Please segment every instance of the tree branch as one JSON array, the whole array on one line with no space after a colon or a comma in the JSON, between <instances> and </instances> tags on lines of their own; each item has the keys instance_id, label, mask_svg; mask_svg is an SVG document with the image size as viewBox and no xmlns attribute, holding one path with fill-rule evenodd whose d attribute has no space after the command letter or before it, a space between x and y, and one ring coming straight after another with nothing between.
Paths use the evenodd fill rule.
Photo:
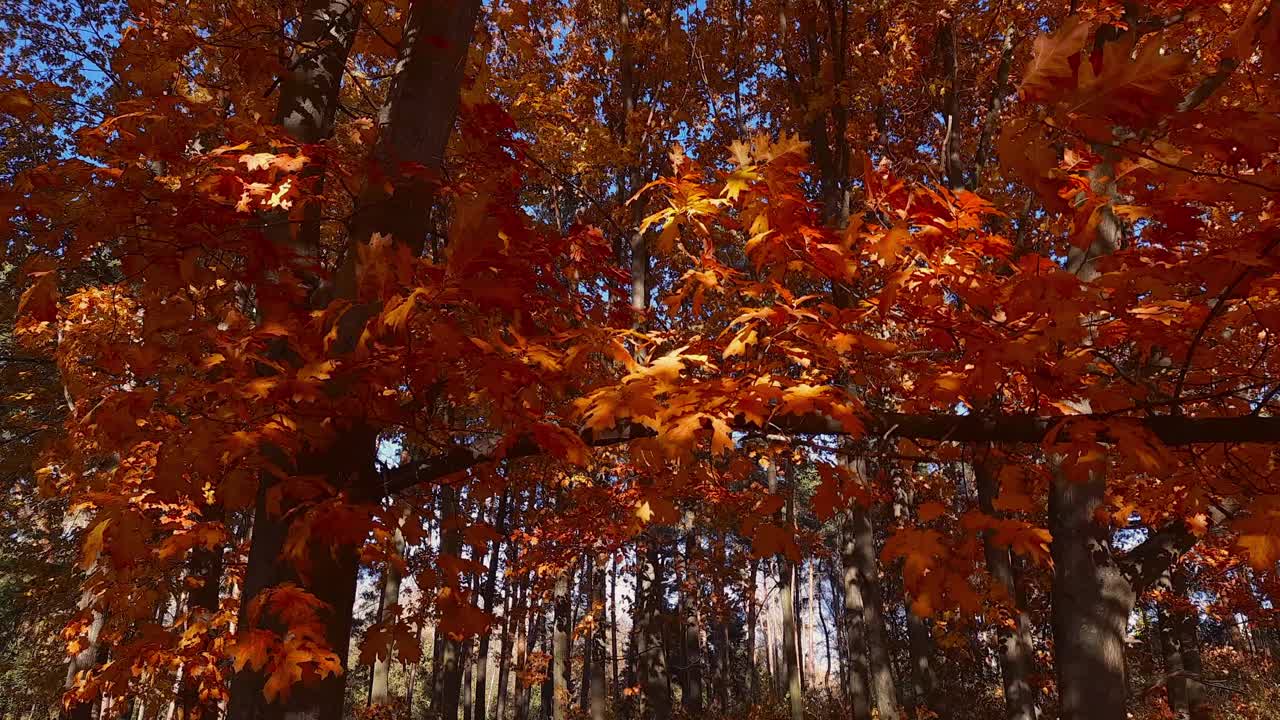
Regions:
<instances>
[{"instance_id":1,"label":"tree branch","mask_svg":"<svg viewBox=\"0 0 1280 720\"><path fill-rule=\"evenodd\" d=\"M1150 433L1162 443L1171 446L1211 443L1280 443L1280 417L1243 416L1198 418L1171 416L1132 418L1101 414L1070 416L906 414L902 413L880 413L863 418L866 434L922 440L962 442L1041 443L1053 432L1060 441L1071 439L1073 427L1079 423L1129 424ZM444 453L388 471L381 487L367 489L375 494L392 495L421 483L429 483L484 463L540 455L546 450L530 435L523 435L505 444L488 442L457 445ZM778 416L763 429L738 417L731 425L738 431L760 430L791 435L851 435L846 425L821 414ZM581 441L592 447L606 447L658 435L643 425L628 423L603 432L581 431ZM1114 436L1104 430L1088 433L1104 443L1123 442L1126 438Z\"/></svg>"}]
</instances>

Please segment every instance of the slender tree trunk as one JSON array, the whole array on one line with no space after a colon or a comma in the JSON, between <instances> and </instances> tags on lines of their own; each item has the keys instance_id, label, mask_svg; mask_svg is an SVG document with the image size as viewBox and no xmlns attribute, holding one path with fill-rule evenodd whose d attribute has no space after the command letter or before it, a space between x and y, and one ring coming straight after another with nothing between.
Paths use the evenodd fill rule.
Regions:
<instances>
[{"instance_id":1,"label":"slender tree trunk","mask_svg":"<svg viewBox=\"0 0 1280 720\"><path fill-rule=\"evenodd\" d=\"M587 649L583 657L590 657L593 671L590 675L589 681L584 677L583 686L589 686L589 698L588 707L590 720L604 720L606 715L605 658L606 651L605 647L607 627L604 620L606 601L605 591L606 571L603 559L598 558L592 571L591 594L591 607L595 622L591 633L587 640Z\"/></svg>"},{"instance_id":2,"label":"slender tree trunk","mask_svg":"<svg viewBox=\"0 0 1280 720\"><path fill-rule=\"evenodd\" d=\"M398 562L403 562L406 544L398 523L392 538L394 557L389 559L384 574L378 620L382 623L387 623L393 620L398 609L401 583L401 574ZM385 657L376 658L372 671L369 705L387 704L390 700L389 685L391 662L391 652Z\"/></svg>"},{"instance_id":3,"label":"slender tree trunk","mask_svg":"<svg viewBox=\"0 0 1280 720\"><path fill-rule=\"evenodd\" d=\"M517 634L515 642L517 675L516 686L515 720L528 720L530 707L532 689L528 679L529 666L528 661L528 651L532 636L534 619L537 614L528 598L531 589L526 584L524 588L524 601L521 606L525 615L517 619Z\"/></svg>"},{"instance_id":4,"label":"slender tree trunk","mask_svg":"<svg viewBox=\"0 0 1280 720\"><path fill-rule=\"evenodd\" d=\"M445 720L455 720L458 716L461 700L462 680L464 659L464 642L437 629L437 633L442 635L439 669L437 673L437 694L434 699L433 706L439 716ZM461 531L455 518L462 512L457 487L447 484L441 487L440 494L441 516L441 535L440 554L459 558L462 545ZM463 578L446 578L446 582L456 583L455 591L459 591Z\"/></svg>"},{"instance_id":5,"label":"slender tree trunk","mask_svg":"<svg viewBox=\"0 0 1280 720\"><path fill-rule=\"evenodd\" d=\"M1182 656L1182 666L1187 675L1185 686L1189 716L1191 720L1210 720L1211 711L1205 695L1205 686L1201 681L1203 669L1200 651L1198 611L1194 606L1182 612L1176 612L1172 615L1173 633ZM1171 591L1181 601L1188 598L1187 576L1185 568L1175 567L1171 572Z\"/></svg>"},{"instance_id":6,"label":"slender tree trunk","mask_svg":"<svg viewBox=\"0 0 1280 720\"><path fill-rule=\"evenodd\" d=\"M773 639L771 630L770 619L772 608L766 592L765 601L765 606L761 621L764 644L763 652L766 678L769 682L769 688L772 693L776 689L775 674L776 663L774 662L773 647ZM763 574L768 575L768 562L766 561Z\"/></svg>"},{"instance_id":7,"label":"slender tree trunk","mask_svg":"<svg viewBox=\"0 0 1280 720\"><path fill-rule=\"evenodd\" d=\"M802 647L805 647L803 669L804 686L807 691L812 687L816 679L816 633L815 614L817 609L818 599L816 591L814 563L811 559L807 564L807 600Z\"/></svg>"},{"instance_id":8,"label":"slender tree trunk","mask_svg":"<svg viewBox=\"0 0 1280 720\"><path fill-rule=\"evenodd\" d=\"M580 712L585 713L589 712L591 686L593 675L601 671L594 667L592 647L594 635L583 636L582 665L582 673L578 688L578 703ZM601 622L600 616L594 614L594 570L593 565L594 561L591 553L583 553L579 584L579 593L582 597L585 604L584 617L591 614L596 622Z\"/></svg>"},{"instance_id":9,"label":"slender tree trunk","mask_svg":"<svg viewBox=\"0 0 1280 720\"><path fill-rule=\"evenodd\" d=\"M1035 720L1040 716L1035 690L1030 679L1033 657L1031 641L1031 621L1026 609L1025 599L1015 573L1009 548L994 545L991 531L984 534L984 551L987 567L1003 600L1002 611L1010 616L1008 620L997 624L997 654L1002 676L1007 720ZM995 515L994 500L999 494L998 468L993 465L989 450L979 452L973 464L980 509L990 515Z\"/></svg>"},{"instance_id":10,"label":"slender tree trunk","mask_svg":"<svg viewBox=\"0 0 1280 720\"><path fill-rule=\"evenodd\" d=\"M795 606L796 570L794 561L789 558L779 557L780 578L779 583L779 591L782 604L782 645L791 720L803 720L804 714L796 627ZM778 492L778 475L776 460L771 462L768 471L769 489L772 495ZM787 515L786 521L789 527L794 521L794 501L793 494L789 493L785 504Z\"/></svg>"},{"instance_id":11,"label":"slender tree trunk","mask_svg":"<svg viewBox=\"0 0 1280 720\"><path fill-rule=\"evenodd\" d=\"M519 644L522 626L520 609L524 592L523 585L523 577L515 581L514 589L509 585L504 593L504 617L500 647L497 688L494 713L495 720L505 720L507 708L512 662L518 669L523 659L515 658L515 646ZM509 549L511 566L515 566L518 560L518 546L512 542Z\"/></svg>"},{"instance_id":12,"label":"slender tree trunk","mask_svg":"<svg viewBox=\"0 0 1280 720\"><path fill-rule=\"evenodd\" d=\"M695 716L702 712L704 703L701 653L699 628L696 617L696 593L697 581L690 577L690 568L693 561L697 542L696 532L692 528L692 518L688 524L690 528L685 535L685 552L683 577L679 583L680 591L678 616L681 633L682 653L684 666L681 673L682 685L682 705L686 712Z\"/></svg>"},{"instance_id":13,"label":"slender tree trunk","mask_svg":"<svg viewBox=\"0 0 1280 720\"><path fill-rule=\"evenodd\" d=\"M71 659L68 665L65 684L67 691L75 686L79 674L90 670L97 665L99 654L98 638L105 623L105 615L97 609L92 609L85 647ZM82 701L63 707L60 711L60 720L92 720L94 703L90 701ZM82 610L91 608L94 596L90 590L86 590L82 593L80 604Z\"/></svg>"},{"instance_id":14,"label":"slender tree trunk","mask_svg":"<svg viewBox=\"0 0 1280 720\"><path fill-rule=\"evenodd\" d=\"M546 671L544 680L540 687L540 709L539 716L545 720L551 720L553 708L555 703L554 696L556 672L550 666ZM540 647L545 654L552 650L546 627L545 607L539 607L540 611L535 629L537 633L536 638L536 647Z\"/></svg>"},{"instance_id":15,"label":"slender tree trunk","mask_svg":"<svg viewBox=\"0 0 1280 720\"><path fill-rule=\"evenodd\" d=\"M570 589L572 585L573 570L571 566L562 570L555 582L554 591L554 629L552 658L553 720L567 720L570 700L570 643L571 623L570 618L571 606Z\"/></svg>"},{"instance_id":16,"label":"slender tree trunk","mask_svg":"<svg viewBox=\"0 0 1280 720\"><path fill-rule=\"evenodd\" d=\"M747 626L746 630L747 638L748 684L749 702L756 702L758 689L759 670L757 658L757 646L756 627L759 620L759 614L757 598L757 577L759 573L760 560L751 560L749 580L747 584Z\"/></svg>"},{"instance_id":17,"label":"slender tree trunk","mask_svg":"<svg viewBox=\"0 0 1280 720\"><path fill-rule=\"evenodd\" d=\"M461 679L460 696L462 715L462 720L473 720L474 697L472 692L476 661L476 657L473 651L474 639L469 637L463 644L462 654L463 660L463 669Z\"/></svg>"},{"instance_id":18,"label":"slender tree trunk","mask_svg":"<svg viewBox=\"0 0 1280 720\"><path fill-rule=\"evenodd\" d=\"M486 720L487 698L487 680L491 632L487 630L479 635L475 675L475 683L473 711L474 720ZM493 612L498 570L502 553L503 539L494 540L486 577L481 592L483 609L487 612ZM507 517L510 501L510 491L500 498L494 525L500 537L506 535Z\"/></svg>"},{"instance_id":19,"label":"slender tree trunk","mask_svg":"<svg viewBox=\"0 0 1280 720\"><path fill-rule=\"evenodd\" d=\"M619 680L619 653L617 607L617 593L618 565L617 558L613 557L610 562L610 600L609 604L610 620L612 681L612 694L614 703L618 705L621 701L621 686Z\"/></svg>"}]
</instances>

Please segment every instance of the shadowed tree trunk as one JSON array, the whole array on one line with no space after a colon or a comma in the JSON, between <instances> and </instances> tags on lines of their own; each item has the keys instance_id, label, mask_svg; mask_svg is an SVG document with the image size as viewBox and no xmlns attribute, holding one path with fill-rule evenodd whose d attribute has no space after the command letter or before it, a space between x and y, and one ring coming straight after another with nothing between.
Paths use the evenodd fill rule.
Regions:
<instances>
[{"instance_id":1,"label":"shadowed tree trunk","mask_svg":"<svg viewBox=\"0 0 1280 720\"><path fill-rule=\"evenodd\" d=\"M899 705L888 641L881 597L879 591L879 575L870 510L859 503L850 510L854 543L853 554L862 592L869 665L869 675L875 706L881 720L899 720Z\"/></svg>"},{"instance_id":2,"label":"shadowed tree trunk","mask_svg":"<svg viewBox=\"0 0 1280 720\"><path fill-rule=\"evenodd\" d=\"M1205 687L1201 680L1203 672L1200 650L1198 610L1195 606L1182 607L1181 603L1189 599L1186 567L1175 567L1171 572L1171 591L1178 600L1179 605L1171 612L1172 633L1181 654L1181 663L1186 676L1185 688L1188 713L1191 720L1209 720L1211 713L1205 694Z\"/></svg>"},{"instance_id":3,"label":"shadowed tree trunk","mask_svg":"<svg viewBox=\"0 0 1280 720\"><path fill-rule=\"evenodd\" d=\"M870 701L870 691L868 680L870 666L866 638L866 621L860 574L857 569L856 548L852 511L845 513L841 524L840 551L842 564L843 620L845 639L844 651L847 659L846 681L844 692L853 720L869 720L871 716Z\"/></svg>"},{"instance_id":4,"label":"shadowed tree trunk","mask_svg":"<svg viewBox=\"0 0 1280 720\"><path fill-rule=\"evenodd\" d=\"M636 663L638 680L644 695L645 706L643 716L653 720L666 720L672 716L668 663L663 641L662 625L665 612L665 584L663 575L661 550L651 529L642 549L637 569Z\"/></svg>"},{"instance_id":5,"label":"shadowed tree trunk","mask_svg":"<svg viewBox=\"0 0 1280 720\"><path fill-rule=\"evenodd\" d=\"M473 716L474 720L486 720L487 698L487 677L491 632L487 630L479 636L476 665ZM498 539L494 541L487 573L481 592L482 606L486 612L493 612L499 564L504 540ZM507 517L510 501L510 492L503 494L500 500L494 524L500 538L506 535ZM499 682L499 695L503 688Z\"/></svg>"},{"instance_id":6,"label":"shadowed tree trunk","mask_svg":"<svg viewBox=\"0 0 1280 720\"><path fill-rule=\"evenodd\" d=\"M391 90L383 109L377 154L419 164L438 171L454 123L463 68L479 1L427 1L415 3L409 12ZM360 15L359 5L344 0L318 1L307 4L299 28L298 57L282 81L277 117L289 135L302 142L315 142L330 134L339 90ZM338 720L343 710L343 675L337 674L293 689L287 701L267 704L261 690L266 679L260 672L244 671L233 678L226 720L251 720L288 716L293 720ZM330 607L325 620L325 639L345 669L358 565L353 547L317 547L303 586ZM264 473L243 587L239 630L253 629L249 610L263 590L295 577L278 559L289 530L286 521L267 512L268 475ZM298 459L298 470L326 476L334 487L343 488L372 471L375 431L354 427L322 458L315 455ZM423 207L424 194L396 193L397 202L414 201L390 212L360 213L348 244L357 246L377 231L411 242L418 237L424 213L411 211ZM355 260L360 254L352 250L340 271L333 291L338 298L354 299ZM303 227L293 262L306 262L319 243L317 223L314 238ZM342 352L359 323L341 329L335 351ZM432 37L443 36L445 43L424 41L424 28L431 28ZM321 303L324 294L317 294L311 302Z\"/></svg>"},{"instance_id":7,"label":"shadowed tree trunk","mask_svg":"<svg viewBox=\"0 0 1280 720\"><path fill-rule=\"evenodd\" d=\"M437 693L433 700L433 708L440 717L452 720L458 717L461 697L464 656L464 645L463 641L437 628L437 632L442 634L440 659L437 674ZM441 533L440 554L459 559L462 545L461 531L455 519L461 513L457 487L446 484L441 487L440 493L441 515ZM462 578L457 578L456 582L461 586Z\"/></svg>"},{"instance_id":8,"label":"shadowed tree trunk","mask_svg":"<svg viewBox=\"0 0 1280 720\"><path fill-rule=\"evenodd\" d=\"M682 708L691 715L701 714L704 705L700 634L696 616L697 590L697 579L689 575L697 544L696 531L692 529L693 520L690 516L686 524L690 529L685 532L685 553L682 576L678 582L680 594L677 613L683 663L680 675L682 683Z\"/></svg>"},{"instance_id":9,"label":"shadowed tree trunk","mask_svg":"<svg viewBox=\"0 0 1280 720\"><path fill-rule=\"evenodd\" d=\"M524 601L521 606L525 615L517 620L516 655L517 670L515 711L514 716L516 720L527 720L529 716L532 688L528 680L528 667L529 649L531 643L536 641L536 636L533 635L535 618L538 616L529 599L530 589L526 583L524 590Z\"/></svg>"},{"instance_id":10,"label":"shadowed tree trunk","mask_svg":"<svg viewBox=\"0 0 1280 720\"><path fill-rule=\"evenodd\" d=\"M759 611L757 599L757 579L759 572L760 563L759 559L753 559L750 565L749 576L747 586L747 624L746 633L748 669L748 702L755 702L758 691L759 670L757 659L757 645L756 628L759 618Z\"/></svg>"},{"instance_id":11,"label":"shadowed tree trunk","mask_svg":"<svg viewBox=\"0 0 1280 720\"><path fill-rule=\"evenodd\" d=\"M997 654L1002 676L1007 720L1035 720L1039 715L1035 689L1029 680L1032 668L1031 622L1025 608L1025 600L1015 574L1009 548L996 546L992 541L992 533L988 531L983 534L985 560L998 592L1004 601L1004 611L1010 615L1010 621L997 624ZM977 454L973 465L980 509L985 513L995 516L994 500L999 494L998 468L994 466L988 450Z\"/></svg>"},{"instance_id":12,"label":"shadowed tree trunk","mask_svg":"<svg viewBox=\"0 0 1280 720\"><path fill-rule=\"evenodd\" d=\"M193 620L208 622L219 609L220 588L223 571L223 551L221 547L198 547L193 550L189 560L190 576L198 581L199 585L190 590L187 602L187 614ZM181 720L193 720L197 719L216 720L219 714L217 695L207 695L203 701L200 697L200 681L189 666L183 665L180 694L176 709Z\"/></svg>"}]
</instances>

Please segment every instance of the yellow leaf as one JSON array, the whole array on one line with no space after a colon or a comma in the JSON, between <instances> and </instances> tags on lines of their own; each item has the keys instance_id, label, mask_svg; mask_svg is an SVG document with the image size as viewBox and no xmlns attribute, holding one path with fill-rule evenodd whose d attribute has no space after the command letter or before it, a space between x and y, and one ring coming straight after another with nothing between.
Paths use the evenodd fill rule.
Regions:
<instances>
[{"instance_id":1,"label":"yellow leaf","mask_svg":"<svg viewBox=\"0 0 1280 720\"><path fill-rule=\"evenodd\" d=\"M85 537L82 551L81 568L87 570L94 566L102 550L104 539L104 534L111 522L110 518L99 522Z\"/></svg>"}]
</instances>

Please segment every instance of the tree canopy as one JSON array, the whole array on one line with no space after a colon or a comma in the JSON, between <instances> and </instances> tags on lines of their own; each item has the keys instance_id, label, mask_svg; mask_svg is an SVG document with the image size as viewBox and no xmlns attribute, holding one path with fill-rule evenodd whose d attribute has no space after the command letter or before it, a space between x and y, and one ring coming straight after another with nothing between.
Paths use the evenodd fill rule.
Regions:
<instances>
[{"instance_id":1,"label":"tree canopy","mask_svg":"<svg viewBox=\"0 0 1280 720\"><path fill-rule=\"evenodd\" d=\"M1274 2L712 0L644 2L425 0L25 0L0 13L0 226L3 280L0 599L11 638L0 649L0 716L84 718L545 718L812 717L1196 718L1264 717L1279 694L1280 498L1280 10Z\"/></svg>"}]
</instances>

